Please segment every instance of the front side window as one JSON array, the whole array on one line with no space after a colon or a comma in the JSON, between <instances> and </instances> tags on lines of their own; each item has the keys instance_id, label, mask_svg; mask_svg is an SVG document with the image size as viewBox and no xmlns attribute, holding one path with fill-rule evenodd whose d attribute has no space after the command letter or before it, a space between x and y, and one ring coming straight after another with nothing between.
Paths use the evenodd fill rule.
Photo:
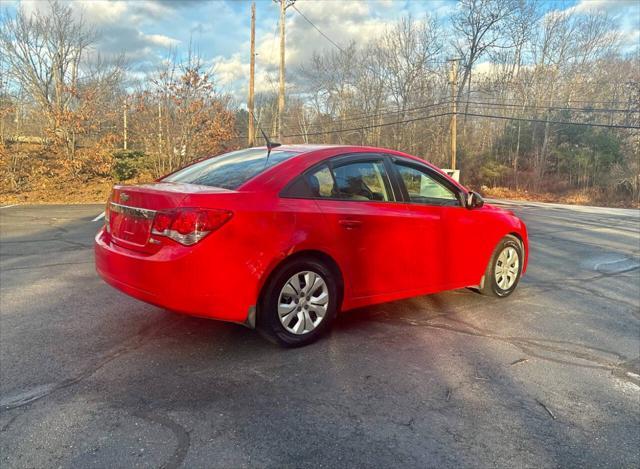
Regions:
<instances>
[{"instance_id":1,"label":"front side window","mask_svg":"<svg viewBox=\"0 0 640 469\"><path fill-rule=\"evenodd\" d=\"M193 184L211 186L234 190L256 175L271 167L297 154L296 152L272 150L270 155L267 159L267 149L252 148L232 152L204 160L186 167L162 179L162 182L169 182Z\"/></svg>"},{"instance_id":2,"label":"front side window","mask_svg":"<svg viewBox=\"0 0 640 469\"><path fill-rule=\"evenodd\" d=\"M435 205L459 205L458 199L455 193L450 189L438 181L432 176L425 171L395 162L394 164L406 189L411 202Z\"/></svg>"}]
</instances>

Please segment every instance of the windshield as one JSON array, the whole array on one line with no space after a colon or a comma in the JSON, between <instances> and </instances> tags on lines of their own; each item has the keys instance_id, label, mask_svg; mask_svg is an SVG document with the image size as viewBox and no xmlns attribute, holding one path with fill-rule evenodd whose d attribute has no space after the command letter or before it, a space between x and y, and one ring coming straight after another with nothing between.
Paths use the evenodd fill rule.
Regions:
<instances>
[{"instance_id":1,"label":"windshield","mask_svg":"<svg viewBox=\"0 0 640 469\"><path fill-rule=\"evenodd\" d=\"M253 177L267 169L299 153L296 152L273 150L267 162L267 149L253 148L236 151L207 159L186 167L162 179L163 182L185 183L219 187L234 190Z\"/></svg>"}]
</instances>

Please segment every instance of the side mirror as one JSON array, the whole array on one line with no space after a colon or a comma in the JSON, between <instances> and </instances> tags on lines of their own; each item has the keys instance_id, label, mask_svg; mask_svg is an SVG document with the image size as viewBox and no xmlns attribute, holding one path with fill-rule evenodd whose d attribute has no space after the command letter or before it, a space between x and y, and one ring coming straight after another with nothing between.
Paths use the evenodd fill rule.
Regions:
<instances>
[{"instance_id":1,"label":"side mirror","mask_svg":"<svg viewBox=\"0 0 640 469\"><path fill-rule=\"evenodd\" d=\"M484 201L482 197L478 193L474 191L470 191L467 195L466 200L466 208L471 209L480 208L484 205Z\"/></svg>"}]
</instances>

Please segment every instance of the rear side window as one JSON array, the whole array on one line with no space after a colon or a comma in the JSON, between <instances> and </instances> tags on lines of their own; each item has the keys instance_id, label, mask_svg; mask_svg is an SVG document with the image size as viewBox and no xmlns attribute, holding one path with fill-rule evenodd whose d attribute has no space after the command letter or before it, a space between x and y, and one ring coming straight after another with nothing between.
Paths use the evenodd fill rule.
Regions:
<instances>
[{"instance_id":1,"label":"rear side window","mask_svg":"<svg viewBox=\"0 0 640 469\"><path fill-rule=\"evenodd\" d=\"M233 152L210 158L186 167L162 179L163 182L185 183L218 187L232 190L236 189L250 179L267 169L299 153L296 152L282 151L273 150L267 161L267 149L252 148Z\"/></svg>"},{"instance_id":2,"label":"rear side window","mask_svg":"<svg viewBox=\"0 0 640 469\"><path fill-rule=\"evenodd\" d=\"M347 200L376 201L390 201L390 185L383 161L355 161L330 168L326 163L295 180L285 192L284 196L304 198L323 198Z\"/></svg>"},{"instance_id":3,"label":"rear side window","mask_svg":"<svg viewBox=\"0 0 640 469\"><path fill-rule=\"evenodd\" d=\"M335 190L335 196L340 199L363 200L389 201L389 196L387 192L385 181L387 175L382 161L363 161L359 162L350 163L334 168Z\"/></svg>"}]
</instances>

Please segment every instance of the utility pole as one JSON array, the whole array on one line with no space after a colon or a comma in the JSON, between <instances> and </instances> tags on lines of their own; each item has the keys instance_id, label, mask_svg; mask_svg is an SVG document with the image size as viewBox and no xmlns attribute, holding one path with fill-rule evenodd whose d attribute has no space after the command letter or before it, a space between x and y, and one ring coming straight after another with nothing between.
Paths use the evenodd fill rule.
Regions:
<instances>
[{"instance_id":1,"label":"utility pole","mask_svg":"<svg viewBox=\"0 0 640 469\"><path fill-rule=\"evenodd\" d=\"M279 79L278 111L277 119L278 133L278 140L282 141L282 117L284 113L285 103L285 32L286 10L288 7L294 4L295 0L273 0L280 4L280 56Z\"/></svg>"},{"instance_id":2,"label":"utility pole","mask_svg":"<svg viewBox=\"0 0 640 469\"><path fill-rule=\"evenodd\" d=\"M127 99L126 96L124 100L123 117L123 150L127 151L127 145L128 141L127 130L128 130L127 125L127 120L128 106Z\"/></svg>"},{"instance_id":3,"label":"utility pole","mask_svg":"<svg viewBox=\"0 0 640 469\"><path fill-rule=\"evenodd\" d=\"M255 130L254 107L254 88L255 66L255 2L252 2L251 9L251 27L250 50L250 71L249 86L248 109L249 114L248 119L248 146L252 148L255 144Z\"/></svg>"},{"instance_id":4,"label":"utility pole","mask_svg":"<svg viewBox=\"0 0 640 469\"><path fill-rule=\"evenodd\" d=\"M457 92L458 70L458 65L459 59L455 58L450 60L451 62L450 79L451 89L452 109L450 123L450 130L451 160L450 166L452 170L456 170L457 142Z\"/></svg>"},{"instance_id":5,"label":"utility pole","mask_svg":"<svg viewBox=\"0 0 640 469\"><path fill-rule=\"evenodd\" d=\"M159 98L158 105L158 135L157 133L158 141L158 152L160 156L162 152L162 138L163 140L162 131L162 103L161 98Z\"/></svg>"}]
</instances>

